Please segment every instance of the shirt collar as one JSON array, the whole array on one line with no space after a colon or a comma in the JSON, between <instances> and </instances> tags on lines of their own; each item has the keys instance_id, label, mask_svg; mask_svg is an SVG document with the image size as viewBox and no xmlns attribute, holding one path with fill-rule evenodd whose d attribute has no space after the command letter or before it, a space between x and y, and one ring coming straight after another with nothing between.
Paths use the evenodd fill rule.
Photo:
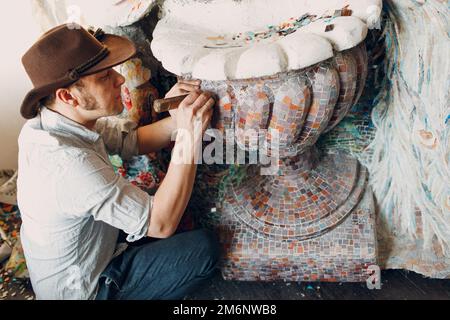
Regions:
<instances>
[{"instance_id":1,"label":"shirt collar","mask_svg":"<svg viewBox=\"0 0 450 320\"><path fill-rule=\"evenodd\" d=\"M41 122L43 129L51 133L56 132L67 134L68 133L76 136L88 143L95 143L100 137L99 133L88 129L82 125L62 115L43 106L40 113L41 118Z\"/></svg>"}]
</instances>

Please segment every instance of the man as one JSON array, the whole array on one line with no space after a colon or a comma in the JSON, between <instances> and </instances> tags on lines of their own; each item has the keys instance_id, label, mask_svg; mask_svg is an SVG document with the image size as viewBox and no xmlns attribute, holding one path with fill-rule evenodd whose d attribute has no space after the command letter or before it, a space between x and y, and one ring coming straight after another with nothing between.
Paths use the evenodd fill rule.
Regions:
<instances>
[{"instance_id":1,"label":"man","mask_svg":"<svg viewBox=\"0 0 450 320\"><path fill-rule=\"evenodd\" d=\"M75 29L63 24L47 32L29 49L21 60L34 86L25 98L21 107L21 115L30 120L24 125L19 138L18 202L23 219L21 237L33 287L38 299L180 299L212 274L219 256L218 241L210 232L199 230L173 235L190 198L196 172L193 149L190 142L201 138L211 118L214 101L209 93L199 91L199 82L193 81L180 82L171 89L166 97L189 93L172 116L150 125L138 128L133 122L110 117L123 111L120 95L124 78L112 68L131 58L136 52L134 45L127 39L99 31L92 33L80 27ZM153 198L115 173L107 153L120 154L124 159L161 149L171 143L172 132L177 131L173 154L183 154L184 162L171 162L166 177ZM117 244L119 229L128 234L127 241L132 242L147 236L162 239L140 246L130 246L123 251ZM195 124L201 121L201 130L195 130Z\"/></svg>"}]
</instances>

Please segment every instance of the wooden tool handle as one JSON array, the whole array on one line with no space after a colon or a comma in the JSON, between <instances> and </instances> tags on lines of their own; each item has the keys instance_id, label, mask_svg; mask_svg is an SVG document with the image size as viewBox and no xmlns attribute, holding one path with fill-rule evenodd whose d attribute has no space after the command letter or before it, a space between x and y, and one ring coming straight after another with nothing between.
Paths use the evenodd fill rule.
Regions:
<instances>
[{"instance_id":1,"label":"wooden tool handle","mask_svg":"<svg viewBox=\"0 0 450 320\"><path fill-rule=\"evenodd\" d=\"M160 113L165 112L169 110L178 108L179 105L184 99L188 94L184 94L186 95L182 95L169 98L162 99L158 99L154 101L153 106L155 112Z\"/></svg>"}]
</instances>

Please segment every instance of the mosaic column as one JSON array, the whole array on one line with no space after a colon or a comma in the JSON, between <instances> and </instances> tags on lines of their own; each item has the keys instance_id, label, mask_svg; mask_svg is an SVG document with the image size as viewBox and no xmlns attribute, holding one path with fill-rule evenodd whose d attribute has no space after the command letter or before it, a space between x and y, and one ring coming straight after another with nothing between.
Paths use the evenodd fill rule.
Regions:
<instances>
[{"instance_id":1,"label":"mosaic column","mask_svg":"<svg viewBox=\"0 0 450 320\"><path fill-rule=\"evenodd\" d=\"M202 81L203 89L214 92L218 97L213 125L224 133L232 131L237 147L249 152L256 151L261 152L276 165L276 171L269 175L261 173L264 166L260 164L240 166L241 179L232 179L223 184L222 199L201 209L199 221L217 230L224 249L222 272L225 279L244 280L334 281L365 281L368 277L366 270L369 265L376 264L376 248L373 200L371 191L367 184L367 170L355 159L343 153L333 154L321 154L315 145L320 135L337 125L361 95L367 75L367 56L365 46L362 44L349 50L338 53L333 58L306 69L283 73L268 77L253 79L225 81ZM227 166L221 169L202 166L200 171L203 178L208 177L210 183L203 184L205 197L208 187L219 184L217 177L223 178L229 174ZM272 142L274 130L278 133L276 143ZM278 148L275 159L274 146Z\"/></svg>"}]
</instances>

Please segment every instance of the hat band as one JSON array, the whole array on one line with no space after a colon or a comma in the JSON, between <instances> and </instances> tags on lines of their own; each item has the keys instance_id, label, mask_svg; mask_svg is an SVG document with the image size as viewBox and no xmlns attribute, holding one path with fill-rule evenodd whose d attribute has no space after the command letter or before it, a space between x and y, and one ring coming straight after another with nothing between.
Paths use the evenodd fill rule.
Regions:
<instances>
[{"instance_id":1,"label":"hat band","mask_svg":"<svg viewBox=\"0 0 450 320\"><path fill-rule=\"evenodd\" d=\"M91 28L88 29L88 32L93 36L99 41L103 41L104 38L106 34L105 33L101 28L97 28L95 31L92 26Z\"/></svg>"},{"instance_id":2,"label":"hat band","mask_svg":"<svg viewBox=\"0 0 450 320\"><path fill-rule=\"evenodd\" d=\"M86 62L79 66L73 69L69 70L68 74L66 75L72 80L79 80L84 72L92 67L98 63L106 57L109 53L109 51L107 47L103 45L103 49L93 57Z\"/></svg>"}]
</instances>

